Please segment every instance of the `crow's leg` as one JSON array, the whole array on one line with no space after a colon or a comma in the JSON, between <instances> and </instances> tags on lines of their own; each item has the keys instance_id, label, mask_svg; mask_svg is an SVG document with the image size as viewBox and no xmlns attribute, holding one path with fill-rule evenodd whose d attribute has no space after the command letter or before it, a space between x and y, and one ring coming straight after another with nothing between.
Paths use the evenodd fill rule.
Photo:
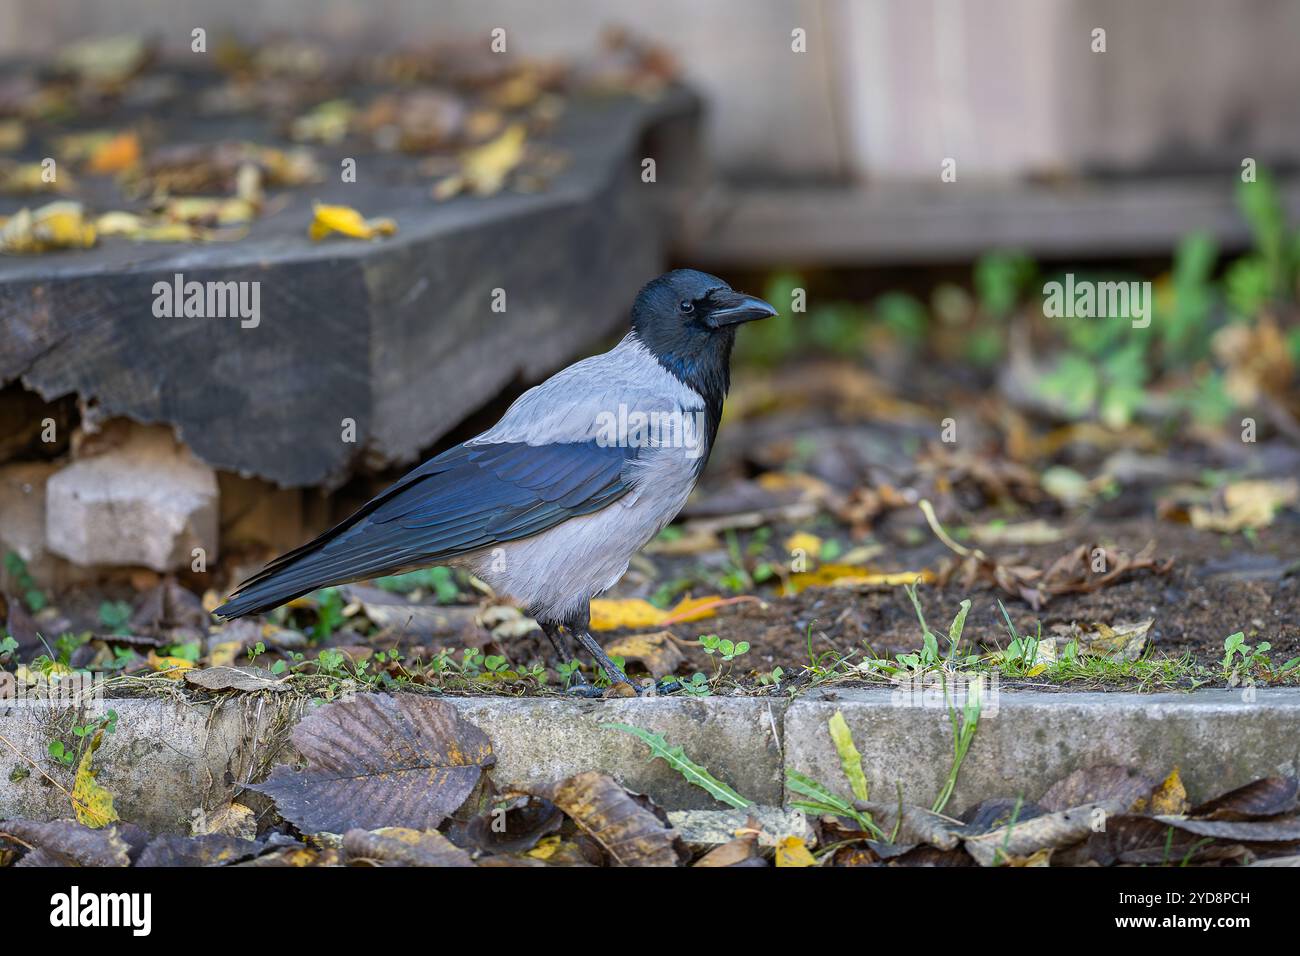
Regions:
<instances>
[{"instance_id":1,"label":"crow's leg","mask_svg":"<svg viewBox=\"0 0 1300 956\"><path fill-rule=\"evenodd\" d=\"M575 661L575 654L566 634L560 625L554 623L539 621L540 626L554 648L560 663L567 665ZM574 670L570 676L571 690L575 687L584 687L589 685L580 670Z\"/></svg>"},{"instance_id":2,"label":"crow's leg","mask_svg":"<svg viewBox=\"0 0 1300 956\"><path fill-rule=\"evenodd\" d=\"M680 683L673 681L656 686L642 687L635 684L629 679L621 668L611 660L600 645L589 633L589 612L584 609L583 613L566 623L565 628L573 633L579 642L592 656L597 664L601 667L612 684L625 683L632 687L640 696L652 696L658 693L666 693L680 688ZM583 688L571 688L569 692L589 697L602 696L600 688L588 686Z\"/></svg>"}]
</instances>

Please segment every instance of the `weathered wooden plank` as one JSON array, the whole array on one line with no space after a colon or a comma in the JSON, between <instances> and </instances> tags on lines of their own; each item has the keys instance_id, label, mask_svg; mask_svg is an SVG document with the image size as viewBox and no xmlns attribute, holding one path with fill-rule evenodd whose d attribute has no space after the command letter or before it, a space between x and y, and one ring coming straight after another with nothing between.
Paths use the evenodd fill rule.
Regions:
<instances>
[{"instance_id":1,"label":"weathered wooden plank","mask_svg":"<svg viewBox=\"0 0 1300 956\"><path fill-rule=\"evenodd\" d=\"M284 193L285 207L255 223L248 237L229 244L184 245L105 241L93 250L0 260L0 384L18 379L47 398L76 393L106 414L172 424L201 458L214 466L294 486L342 481L356 464L406 463L516 377L534 379L573 358L623 321L635 289L663 265L670 224L664 217L672 182L688 177L697 101L678 89L653 103L631 97L574 99L547 141L571 155L571 163L543 192L432 202L427 179L412 175L409 160L378 156L360 161L358 183L327 182ZM238 318L155 318L153 285L180 272L189 281L260 281L261 317L256 327L243 328ZM305 236L314 198L398 219L399 235L379 242L334 240L312 245ZM653 186L640 182L640 142L665 123L677 131ZM491 311L494 288L506 290L507 312ZM355 421L356 443L343 441L344 418Z\"/></svg>"},{"instance_id":2,"label":"weathered wooden plank","mask_svg":"<svg viewBox=\"0 0 1300 956\"><path fill-rule=\"evenodd\" d=\"M1226 248L1242 248L1249 243L1249 229L1238 211L1235 194L1237 170L1229 169L1219 176L1164 179L1084 181L1060 186L968 182L831 188L737 188L718 193L706 212L690 224L682 252L703 266L765 266L794 263L857 266L970 261L989 249L1015 247L1043 257L1085 257L1166 256L1188 231L1207 229ZM1300 181L1286 180L1279 185L1290 217L1300 214Z\"/></svg>"}]
</instances>

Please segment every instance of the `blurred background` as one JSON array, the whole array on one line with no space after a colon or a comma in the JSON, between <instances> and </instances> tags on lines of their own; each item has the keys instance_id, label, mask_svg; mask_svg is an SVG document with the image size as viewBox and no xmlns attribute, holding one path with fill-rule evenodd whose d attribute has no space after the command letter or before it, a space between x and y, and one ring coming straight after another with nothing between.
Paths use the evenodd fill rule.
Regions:
<instances>
[{"instance_id":1,"label":"blurred background","mask_svg":"<svg viewBox=\"0 0 1300 956\"><path fill-rule=\"evenodd\" d=\"M72 132L100 135L67 155L81 183L71 194L99 238L54 241L22 217L40 202L14 187L0 201L13 256L0 257L1 420L0 542L11 555L8 587L66 588L116 569L126 603L169 573L214 597L260 561L340 517L423 455L475 433L531 383L618 337L637 285L673 264L707 269L776 303L783 315L741 335L729 420L699 496L619 588L665 609L687 594L765 595L775 602L715 625L769 637L769 663L815 619L835 650L915 644L913 607L882 575L906 573L939 587L943 614L978 592L972 619L985 633L1152 615L1147 641L1209 661L1232 630L1295 650L1300 410L1296 385L1300 111L1300 2L1188 0L933 0L410 2L0 0L0 122L8 121L10 185L36 182L47 145ZM142 290L177 271L264 281L268 319L263 339L203 324L161 334ZM238 193L234 175L201 168L201 191L251 203L235 237L225 208L183 215L168 146L255 140L328 172L276 180L282 154L240 154L231 167L255 166L267 195ZM176 478L176 500L141 504L143 515L178 513L165 540L136 542L113 517L55 507L142 463ZM1151 283L1151 324L1045 315L1049 284L1067 280ZM320 198L396 222L396 236L365 228L317 244L306 232ZM340 157L373 155L384 182L331 187ZM442 578L412 599L452 605L475 597L472 582ZM1121 574L1090 578L1069 555L1101 547ZM220 560L216 581L189 566L195 542ZM314 628L331 613L313 606L280 622ZM514 298L508 315L488 312L489 291L502 287ZM504 30L506 56L488 55L493 30ZM47 417L61 426L55 442L38 435ZM341 419L359 431L339 444Z\"/></svg>"}]
</instances>

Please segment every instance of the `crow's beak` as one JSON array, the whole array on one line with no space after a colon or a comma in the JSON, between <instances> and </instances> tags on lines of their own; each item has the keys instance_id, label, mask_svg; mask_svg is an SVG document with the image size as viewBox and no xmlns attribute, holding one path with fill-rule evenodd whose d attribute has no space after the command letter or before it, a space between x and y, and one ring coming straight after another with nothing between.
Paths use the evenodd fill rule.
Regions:
<instances>
[{"instance_id":1,"label":"crow's beak","mask_svg":"<svg viewBox=\"0 0 1300 956\"><path fill-rule=\"evenodd\" d=\"M766 301L740 293L729 291L712 298L713 307L708 314L708 324L714 328L725 327L778 315L777 310Z\"/></svg>"}]
</instances>

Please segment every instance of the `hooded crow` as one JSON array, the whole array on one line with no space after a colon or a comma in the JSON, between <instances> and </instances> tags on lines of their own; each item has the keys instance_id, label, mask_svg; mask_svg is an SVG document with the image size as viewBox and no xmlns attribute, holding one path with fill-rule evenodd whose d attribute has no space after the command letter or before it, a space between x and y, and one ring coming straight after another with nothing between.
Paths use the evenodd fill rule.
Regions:
<instances>
[{"instance_id":1,"label":"hooded crow","mask_svg":"<svg viewBox=\"0 0 1300 956\"><path fill-rule=\"evenodd\" d=\"M614 682L630 682L589 634L590 601L622 578L632 557L680 512L709 458L729 384L729 361L738 325L777 314L768 302L736 292L715 276L683 268L648 282L634 300L629 333L611 351L579 361L523 394L491 429L424 462L331 530L275 560L239 586L215 614L228 619L265 611L319 588L442 564L461 565L533 615L565 662L571 660L566 636L573 635ZM595 694L584 681L575 691Z\"/></svg>"}]
</instances>

